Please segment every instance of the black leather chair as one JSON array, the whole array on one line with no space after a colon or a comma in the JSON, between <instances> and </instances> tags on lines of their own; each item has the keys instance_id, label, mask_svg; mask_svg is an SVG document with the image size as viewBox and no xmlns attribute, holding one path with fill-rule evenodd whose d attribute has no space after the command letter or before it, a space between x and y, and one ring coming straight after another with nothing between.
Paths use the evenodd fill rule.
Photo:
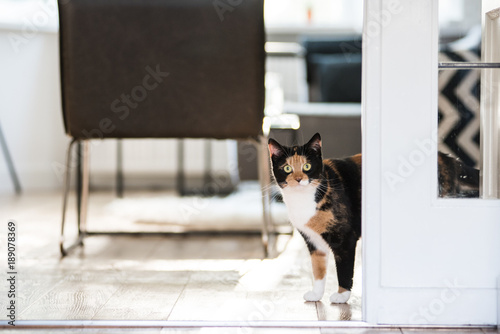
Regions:
<instances>
[{"instance_id":1,"label":"black leather chair","mask_svg":"<svg viewBox=\"0 0 500 334\"><path fill-rule=\"evenodd\" d=\"M306 58L307 80L309 87L309 94L311 102L342 102L361 103L361 59L362 43L361 36L344 36L346 37L328 38L305 38L302 43L306 53Z\"/></svg>"},{"instance_id":2,"label":"black leather chair","mask_svg":"<svg viewBox=\"0 0 500 334\"><path fill-rule=\"evenodd\" d=\"M67 154L67 171L65 181L60 249L63 256L71 249L82 244L84 236L95 234L85 228L89 176L88 163L89 141L113 138L206 138L252 140L260 149L260 177L263 194L264 223L262 233L263 241L266 251L270 224L268 183L269 173L266 132L263 128L264 107L265 41L262 0L244 1L231 11L225 11L215 8L212 0L59 0L60 30L60 59L63 115L66 132L72 139ZM72 149L75 144L78 148L77 188L78 236L77 242L67 248L63 242Z\"/></svg>"}]
</instances>

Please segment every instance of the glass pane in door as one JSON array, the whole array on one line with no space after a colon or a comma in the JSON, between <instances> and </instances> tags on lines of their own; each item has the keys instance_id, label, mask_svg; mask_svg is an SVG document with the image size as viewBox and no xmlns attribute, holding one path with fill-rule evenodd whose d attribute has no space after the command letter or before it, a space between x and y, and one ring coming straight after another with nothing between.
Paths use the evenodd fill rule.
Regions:
<instances>
[{"instance_id":1,"label":"glass pane in door","mask_svg":"<svg viewBox=\"0 0 500 334\"><path fill-rule=\"evenodd\" d=\"M480 112L481 74L479 69L443 68L451 63L461 63L465 64L481 62L481 0L439 0L439 57L440 69L438 79L438 110L437 114L438 128L438 193L440 197L463 198L479 198L479 187L480 179L479 170L481 158L480 143Z\"/></svg>"}]
</instances>

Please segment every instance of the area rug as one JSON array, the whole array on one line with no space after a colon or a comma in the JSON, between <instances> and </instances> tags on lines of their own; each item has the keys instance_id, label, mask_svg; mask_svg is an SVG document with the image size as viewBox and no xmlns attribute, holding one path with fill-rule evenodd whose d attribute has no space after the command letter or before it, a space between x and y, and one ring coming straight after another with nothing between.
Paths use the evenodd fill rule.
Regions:
<instances>
[{"instance_id":1,"label":"area rug","mask_svg":"<svg viewBox=\"0 0 500 334\"><path fill-rule=\"evenodd\" d=\"M180 197L175 192L149 193L145 192L135 193L126 193L124 198L118 198L92 193L89 211L89 230L108 231L180 232L209 230L218 231L261 231L263 222L261 190L257 182L242 182L236 191L226 197L208 197L194 196ZM285 205L273 200L271 211L274 223L280 226L289 226Z\"/></svg>"}]
</instances>

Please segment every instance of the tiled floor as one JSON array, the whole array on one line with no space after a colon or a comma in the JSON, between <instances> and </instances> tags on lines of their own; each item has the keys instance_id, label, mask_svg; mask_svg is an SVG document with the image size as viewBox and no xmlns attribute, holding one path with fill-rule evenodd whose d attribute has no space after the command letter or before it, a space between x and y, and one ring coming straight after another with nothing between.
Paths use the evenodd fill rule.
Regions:
<instances>
[{"instance_id":1,"label":"tiled floor","mask_svg":"<svg viewBox=\"0 0 500 334\"><path fill-rule=\"evenodd\" d=\"M38 334L53 333L57 334L76 333L98 333L109 334L122 333L145 334L230 334L236 333L241 334L340 334L437 334L493 334L498 333L496 329L484 329L480 328L472 329L428 329L424 330L420 329L402 328L348 328L344 327L330 328L262 328L240 327L204 327L202 328L151 328L145 329L123 328L115 328L111 329L107 328L64 329L33 329L5 330L1 333Z\"/></svg>"},{"instance_id":2,"label":"tiled floor","mask_svg":"<svg viewBox=\"0 0 500 334\"><path fill-rule=\"evenodd\" d=\"M327 292L321 302L311 303L303 301L302 296L311 287L311 267L308 252L300 236L282 236L278 241L277 257L264 259L259 237L140 237L91 237L86 239L85 247L60 260L58 246L60 225L61 193L0 197L1 238L5 239L7 219L15 219L17 223L18 307L17 321L40 320L155 320L182 321L237 321L244 324L266 321L307 321L328 320L361 321L361 243L359 244L353 293L348 305L331 305L327 299L337 286L334 263L330 260ZM431 330L346 328L161 328L148 328L22 329L18 333L62 333L83 331L93 333L316 333L427 333ZM105 214L106 197L95 196L91 209L101 214L91 217L94 224L106 224L108 219L114 219ZM450 330L454 333L485 333L484 328L464 331ZM5 245L0 243L0 254L6 254ZM0 320L6 319L2 311ZM11 332L4 328L3 333Z\"/></svg>"},{"instance_id":3,"label":"tiled floor","mask_svg":"<svg viewBox=\"0 0 500 334\"><path fill-rule=\"evenodd\" d=\"M294 237L289 240L285 251L278 258L262 260L257 256L237 258L237 247L245 253L261 253L259 237L245 237L218 238L210 237L141 238L129 237L92 237L87 239L85 247L60 261L56 250L47 252L56 246L56 242L24 252L27 247L20 236L19 278L19 320L67 319L132 320L232 320L239 321L262 320L361 320L360 296L355 293L349 305L331 305L327 302L305 303L301 297L311 284L309 259L300 237ZM335 290L336 278L331 274L328 290Z\"/></svg>"},{"instance_id":4,"label":"tiled floor","mask_svg":"<svg viewBox=\"0 0 500 334\"><path fill-rule=\"evenodd\" d=\"M17 320L66 320L70 319L113 320L215 320L247 321L258 320L361 320L361 267L358 261L353 296L347 305L330 305L327 298L337 287L334 263L330 263L327 292L322 302L305 303L302 296L311 286L311 266L308 252L301 237L285 235L278 240L279 255L265 260L259 236L192 237L118 237L98 236L86 238L85 246L61 260L58 249L61 205L61 193L2 197L0 213L2 222L15 218L18 228L18 308ZM103 208L108 204L104 198L98 194L92 198L91 212L102 212L98 217L90 215L94 225L106 224L110 218ZM3 244L0 252L6 253ZM6 236L5 228L0 235ZM71 211L67 217L73 218Z\"/></svg>"}]
</instances>

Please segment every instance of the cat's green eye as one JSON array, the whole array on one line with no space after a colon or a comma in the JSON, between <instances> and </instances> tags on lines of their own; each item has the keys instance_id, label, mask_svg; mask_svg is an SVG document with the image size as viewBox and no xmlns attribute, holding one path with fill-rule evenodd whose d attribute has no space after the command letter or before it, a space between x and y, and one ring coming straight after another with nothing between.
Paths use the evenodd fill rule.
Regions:
<instances>
[{"instance_id":1,"label":"cat's green eye","mask_svg":"<svg viewBox=\"0 0 500 334\"><path fill-rule=\"evenodd\" d=\"M291 173L292 171L292 167L289 165L285 165L287 166L283 166L285 167L283 168L286 173Z\"/></svg>"},{"instance_id":2,"label":"cat's green eye","mask_svg":"<svg viewBox=\"0 0 500 334\"><path fill-rule=\"evenodd\" d=\"M312 167L311 164L307 163L303 165L303 171L309 171L311 168Z\"/></svg>"}]
</instances>

